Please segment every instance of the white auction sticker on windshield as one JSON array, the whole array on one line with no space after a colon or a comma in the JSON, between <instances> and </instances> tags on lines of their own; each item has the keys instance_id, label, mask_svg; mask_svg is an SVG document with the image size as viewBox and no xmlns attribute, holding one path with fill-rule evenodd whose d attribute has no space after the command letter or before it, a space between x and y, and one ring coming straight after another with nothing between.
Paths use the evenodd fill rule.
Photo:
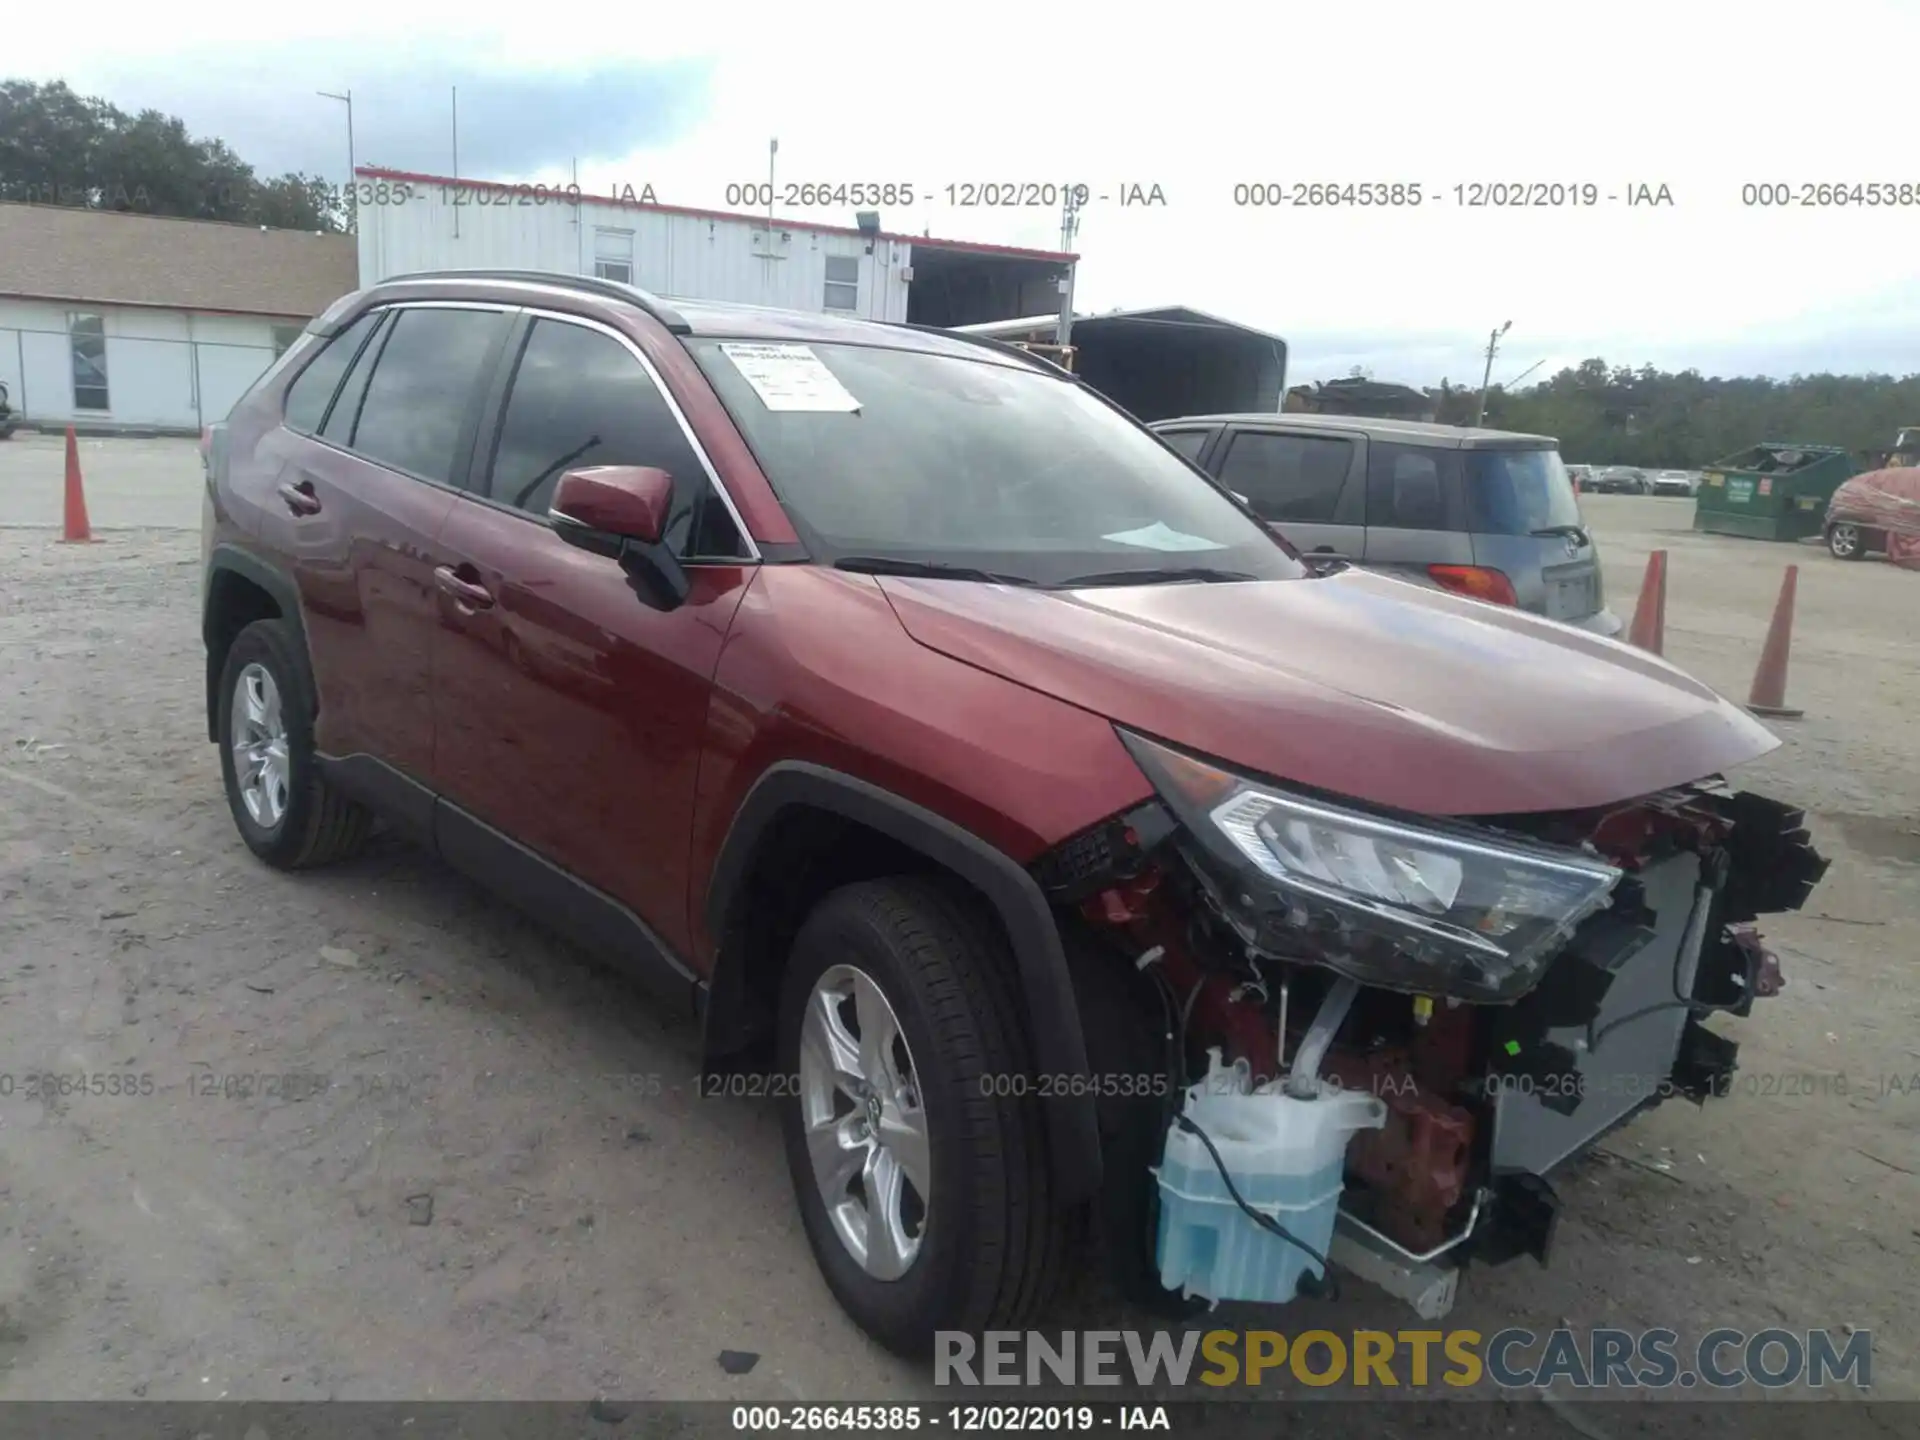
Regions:
<instances>
[{"instance_id":1,"label":"white auction sticker on windshield","mask_svg":"<svg viewBox=\"0 0 1920 1440\"><path fill-rule=\"evenodd\" d=\"M853 412L860 410L860 402L844 387L809 346L795 344L725 343L720 347L770 411Z\"/></svg>"},{"instance_id":2,"label":"white auction sticker on windshield","mask_svg":"<svg viewBox=\"0 0 1920 1440\"><path fill-rule=\"evenodd\" d=\"M1151 525L1130 531L1103 535L1102 539L1117 543L1168 552L1225 549L1220 543L1174 530L1160 520Z\"/></svg>"}]
</instances>

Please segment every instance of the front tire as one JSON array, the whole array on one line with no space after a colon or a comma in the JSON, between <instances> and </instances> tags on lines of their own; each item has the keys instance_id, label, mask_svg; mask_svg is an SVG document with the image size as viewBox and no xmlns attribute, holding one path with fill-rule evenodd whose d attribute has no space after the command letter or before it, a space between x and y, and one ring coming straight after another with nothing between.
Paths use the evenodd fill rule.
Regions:
<instances>
[{"instance_id":1,"label":"front tire","mask_svg":"<svg viewBox=\"0 0 1920 1440\"><path fill-rule=\"evenodd\" d=\"M975 900L937 880L902 878L856 883L824 898L795 940L783 980L779 1026L779 1074L792 1082L783 1117L789 1165L808 1240L828 1286L847 1313L885 1348L913 1359L931 1354L936 1332L1023 1328L1052 1299L1064 1268L1070 1217L1053 1203L1048 1151L1036 1097L1018 1093L1031 1083L1030 1050L1005 941Z\"/></svg>"},{"instance_id":2,"label":"front tire","mask_svg":"<svg viewBox=\"0 0 1920 1440\"><path fill-rule=\"evenodd\" d=\"M298 869L344 860L362 847L372 827L371 812L340 794L320 773L315 757L311 692L303 659L290 627L281 620L259 620L248 625L233 639L222 668L217 729L226 797L241 837L256 856L279 869Z\"/></svg>"},{"instance_id":3,"label":"front tire","mask_svg":"<svg viewBox=\"0 0 1920 1440\"><path fill-rule=\"evenodd\" d=\"M1867 550L1864 538L1857 526L1847 523L1837 523L1828 527L1826 536L1827 546L1831 554L1841 560L1857 561L1864 558Z\"/></svg>"}]
</instances>

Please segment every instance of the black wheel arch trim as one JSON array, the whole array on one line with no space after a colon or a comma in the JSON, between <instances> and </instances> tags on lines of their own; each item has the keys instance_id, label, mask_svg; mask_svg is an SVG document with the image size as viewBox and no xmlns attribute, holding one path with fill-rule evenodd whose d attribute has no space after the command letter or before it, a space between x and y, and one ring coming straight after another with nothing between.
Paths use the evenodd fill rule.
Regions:
<instances>
[{"instance_id":1,"label":"black wheel arch trim","mask_svg":"<svg viewBox=\"0 0 1920 1440\"><path fill-rule=\"evenodd\" d=\"M714 1064L713 1042L730 1031L739 993L738 961L722 942L733 932L757 846L775 818L795 805L817 808L867 826L912 849L972 885L994 909L1008 936L1028 1013L1036 1073L1053 1078L1088 1074L1086 1039L1058 925L1044 893L1026 869L984 839L936 813L860 778L808 762L782 761L772 766L757 779L734 817L715 864L705 904L709 933L721 947L705 998L706 1063ZM1094 1097L1059 1093L1075 1087L1055 1081L1042 1098L1058 1200L1072 1205L1097 1193L1101 1178L1101 1150Z\"/></svg>"},{"instance_id":2,"label":"black wheel arch trim","mask_svg":"<svg viewBox=\"0 0 1920 1440\"><path fill-rule=\"evenodd\" d=\"M282 570L241 546L226 541L213 546L206 563L202 602L202 638L207 651L206 681L208 740L217 744L218 689L219 675L213 650L215 577L222 572L236 573L270 595L292 628L302 656L308 653L298 589L293 579Z\"/></svg>"}]
</instances>

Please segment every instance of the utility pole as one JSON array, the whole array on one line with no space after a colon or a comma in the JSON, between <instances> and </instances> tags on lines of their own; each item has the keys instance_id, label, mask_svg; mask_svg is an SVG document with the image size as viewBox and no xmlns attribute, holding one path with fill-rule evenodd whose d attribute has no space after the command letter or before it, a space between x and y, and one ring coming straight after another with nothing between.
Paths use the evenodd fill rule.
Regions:
<instances>
[{"instance_id":1,"label":"utility pole","mask_svg":"<svg viewBox=\"0 0 1920 1440\"><path fill-rule=\"evenodd\" d=\"M355 199L355 188L357 184L353 120L352 96L350 88L343 94L328 92L316 92L320 97L342 102L346 106L349 167L349 178L347 190L347 211L349 231L357 231L357 205Z\"/></svg>"},{"instance_id":2,"label":"utility pole","mask_svg":"<svg viewBox=\"0 0 1920 1440\"><path fill-rule=\"evenodd\" d=\"M1074 266L1070 263L1060 281L1061 307L1057 324L1055 344L1061 348L1061 362L1066 365L1068 356L1064 348L1070 344L1073 314ZM1066 195L1063 207L1060 249L1062 253L1071 253L1078 228L1082 198L1078 185L1070 184L1066 188Z\"/></svg>"},{"instance_id":3,"label":"utility pole","mask_svg":"<svg viewBox=\"0 0 1920 1440\"><path fill-rule=\"evenodd\" d=\"M1511 327L1512 323L1509 319L1491 333L1486 353L1486 362L1475 415L1474 426L1479 427L1484 420L1492 367L1499 341Z\"/></svg>"}]
</instances>

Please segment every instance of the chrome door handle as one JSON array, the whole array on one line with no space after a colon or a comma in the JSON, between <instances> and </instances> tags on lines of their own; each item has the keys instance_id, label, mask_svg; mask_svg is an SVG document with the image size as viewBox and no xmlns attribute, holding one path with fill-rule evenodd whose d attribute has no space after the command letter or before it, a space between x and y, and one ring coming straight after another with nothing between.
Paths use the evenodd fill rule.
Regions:
<instances>
[{"instance_id":1,"label":"chrome door handle","mask_svg":"<svg viewBox=\"0 0 1920 1440\"><path fill-rule=\"evenodd\" d=\"M290 511L299 516L309 516L319 513L322 504L314 491L312 481L303 481L296 483L284 483L278 486L277 492Z\"/></svg>"},{"instance_id":2,"label":"chrome door handle","mask_svg":"<svg viewBox=\"0 0 1920 1440\"><path fill-rule=\"evenodd\" d=\"M450 596L459 604L470 610L490 609L496 603L491 593L479 584L463 579L452 566L439 566L434 571L435 585L441 592Z\"/></svg>"}]
</instances>

